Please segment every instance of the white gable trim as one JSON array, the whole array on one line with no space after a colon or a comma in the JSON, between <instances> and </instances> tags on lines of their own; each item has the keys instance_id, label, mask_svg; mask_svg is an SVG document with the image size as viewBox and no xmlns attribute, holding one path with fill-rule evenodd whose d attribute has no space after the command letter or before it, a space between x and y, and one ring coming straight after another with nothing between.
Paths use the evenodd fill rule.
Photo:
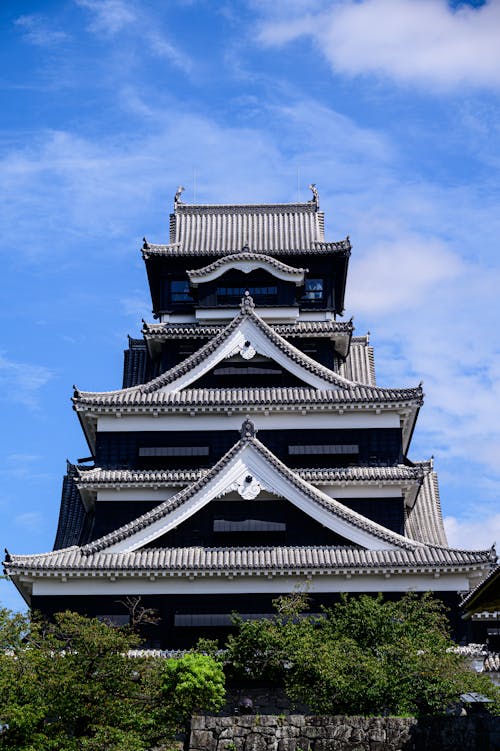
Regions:
<instances>
[{"instance_id":1,"label":"white gable trim","mask_svg":"<svg viewBox=\"0 0 500 751\"><path fill-rule=\"evenodd\" d=\"M306 269L299 269L280 263L270 261L264 257L250 260L231 256L204 268L195 270L189 271L187 273L191 286L196 287L200 284L216 280L230 270L239 270L246 274L258 269L263 269L269 273L274 277L283 281L293 282L298 286L304 283Z\"/></svg>"},{"instance_id":2,"label":"white gable trim","mask_svg":"<svg viewBox=\"0 0 500 751\"><path fill-rule=\"evenodd\" d=\"M257 486L289 501L324 526L355 544L372 550L393 549L397 550L399 541L407 546L410 541L396 534L352 511L348 511L338 502L297 477L295 483L281 473L252 442L247 442L234 456L209 482L205 484L183 503L169 513L146 526L123 539L104 548L106 552L132 552L152 542L184 522L212 500L234 490L239 489L245 494L245 479L251 477L252 481L249 485L258 490ZM310 491L321 501L326 502L327 508L323 507L310 496ZM360 527L344 516L360 521ZM336 511L342 511L343 515L337 514Z\"/></svg>"},{"instance_id":3,"label":"white gable trim","mask_svg":"<svg viewBox=\"0 0 500 751\"><path fill-rule=\"evenodd\" d=\"M274 361L312 387L323 390L338 390L338 386L305 368L302 364L294 361L289 357L272 341L268 337L251 317L247 315L242 317L238 325L220 345L203 360L197 364L191 369L166 385L157 390L164 393L173 393L186 388L222 361L236 355L240 355L250 363L256 353ZM307 358L301 352L302 359ZM318 363L313 364L318 368ZM351 383L345 381L346 385ZM343 380L339 376L339 381Z\"/></svg>"}]
</instances>

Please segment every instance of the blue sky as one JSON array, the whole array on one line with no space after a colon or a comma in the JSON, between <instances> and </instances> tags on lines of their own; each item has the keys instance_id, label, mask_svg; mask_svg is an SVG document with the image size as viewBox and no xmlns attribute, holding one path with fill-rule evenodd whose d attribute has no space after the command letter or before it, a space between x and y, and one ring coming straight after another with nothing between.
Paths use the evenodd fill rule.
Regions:
<instances>
[{"instance_id":1,"label":"blue sky","mask_svg":"<svg viewBox=\"0 0 500 751\"><path fill-rule=\"evenodd\" d=\"M308 183L317 182L329 240L350 236L353 246L346 304L359 333L372 332L379 384L405 386L424 381L426 397L410 455L415 460L435 455L450 543L466 548L487 547L500 538L500 335L500 213L500 2L449 2L442 0L304 0L213 2L209 0L4 0L0 5L1 60L0 159L1 342L0 347L0 544L17 553L52 549L65 461L89 455L70 402L73 382L87 391L119 388L126 335L139 336L141 317L151 320L145 273L139 251L143 234L155 243L168 241L168 218L177 184L184 184L186 202L282 202L309 199ZM22 604L10 584L0 581L0 601L14 609Z\"/></svg>"}]
</instances>

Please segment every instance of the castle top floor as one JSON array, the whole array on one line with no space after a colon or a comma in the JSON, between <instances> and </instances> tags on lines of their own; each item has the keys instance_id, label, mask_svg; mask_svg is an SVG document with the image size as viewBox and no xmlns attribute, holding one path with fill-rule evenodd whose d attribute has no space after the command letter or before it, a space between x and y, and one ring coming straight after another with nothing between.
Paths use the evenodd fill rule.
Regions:
<instances>
[{"instance_id":1,"label":"castle top floor","mask_svg":"<svg viewBox=\"0 0 500 751\"><path fill-rule=\"evenodd\" d=\"M170 315L205 319L209 310L236 307L247 288L257 304L273 308L289 308L289 317L297 318L302 310L314 312L322 311L334 316L343 312L347 267L351 249L349 238L335 242L326 242L324 234L324 214L319 209L319 198L315 186L310 186L314 197L306 203L226 205L189 205L182 201L182 185L174 199L174 210L170 217L170 242L164 245L152 244L145 239L142 252L146 264L155 318L170 320Z\"/></svg>"}]
</instances>

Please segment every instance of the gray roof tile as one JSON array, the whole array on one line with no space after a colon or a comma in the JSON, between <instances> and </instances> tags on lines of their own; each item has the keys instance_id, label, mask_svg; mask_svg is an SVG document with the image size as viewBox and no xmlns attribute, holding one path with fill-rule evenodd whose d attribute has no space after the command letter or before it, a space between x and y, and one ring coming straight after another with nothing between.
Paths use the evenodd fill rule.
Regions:
<instances>
[{"instance_id":1,"label":"gray roof tile","mask_svg":"<svg viewBox=\"0 0 500 751\"><path fill-rule=\"evenodd\" d=\"M354 327L352 321L300 321L282 324L270 324L271 328L278 334L284 337L321 337L334 338L337 334L351 335ZM225 328L227 324L176 323L144 323L142 331L146 338L170 339L181 338L201 338L212 337L218 334Z\"/></svg>"},{"instance_id":2,"label":"gray roof tile","mask_svg":"<svg viewBox=\"0 0 500 751\"><path fill-rule=\"evenodd\" d=\"M305 355L264 322L254 310L251 298L247 298L240 313L218 334L191 356L153 380L137 387L109 392L91 392L75 391L74 402L77 410L88 404L96 407L117 406L148 406L153 404L164 408L168 405L179 407L186 403L197 408L213 406L238 404L241 400L248 404L310 404L318 401L323 404L373 402L411 402L418 406L422 403L423 393L420 386L412 389L384 389L348 380ZM185 389L174 394L164 393L158 390L189 372L219 348L223 343L238 327L245 317L249 317L265 336L291 360L313 374L334 385L337 390L325 391L309 388L221 389Z\"/></svg>"},{"instance_id":3,"label":"gray roof tile","mask_svg":"<svg viewBox=\"0 0 500 751\"><path fill-rule=\"evenodd\" d=\"M145 241L142 255L146 259L157 256L198 255L220 255L236 253L245 248L251 252L279 254L338 253L349 255L351 247L348 239L338 242L324 242L324 215L313 202L292 204L246 205L189 205L178 202L170 219L170 243L166 245L151 244Z\"/></svg>"},{"instance_id":4,"label":"gray roof tile","mask_svg":"<svg viewBox=\"0 0 500 751\"><path fill-rule=\"evenodd\" d=\"M443 522L439 493L437 475L432 466L432 462L425 462L420 465L424 471L424 478L415 502L412 508L406 510L405 533L410 537L421 542L437 545L447 546L447 540Z\"/></svg>"},{"instance_id":5,"label":"gray roof tile","mask_svg":"<svg viewBox=\"0 0 500 751\"><path fill-rule=\"evenodd\" d=\"M293 470L296 475L310 483L315 484L355 483L360 484L373 482L380 483L422 482L423 472L421 466L411 467L403 464L389 467L383 466L361 466L342 468L297 468ZM127 469L109 469L93 468L93 469L81 471L76 481L80 487L115 485L144 485L173 484L186 485L195 481L207 473L208 469L147 470Z\"/></svg>"},{"instance_id":6,"label":"gray roof tile","mask_svg":"<svg viewBox=\"0 0 500 751\"><path fill-rule=\"evenodd\" d=\"M142 571L168 574L172 572L200 573L216 571L241 573L272 570L280 574L287 574L291 572L338 573L345 571L369 571L374 569L404 573L412 568L425 569L445 568L449 570L478 566L482 568L489 564L490 551L468 551L428 546L410 550L369 550L358 548L322 546L294 547L205 548L199 547L146 549L125 553L108 553L99 550L85 555L80 548L75 546L63 550L33 555L12 555L10 561L4 562L5 569L11 574L35 571L113 572Z\"/></svg>"}]
</instances>

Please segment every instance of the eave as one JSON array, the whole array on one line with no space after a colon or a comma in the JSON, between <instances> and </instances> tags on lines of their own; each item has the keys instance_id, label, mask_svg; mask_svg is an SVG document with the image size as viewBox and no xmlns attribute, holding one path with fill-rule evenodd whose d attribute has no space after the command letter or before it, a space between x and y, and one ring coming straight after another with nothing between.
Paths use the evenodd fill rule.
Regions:
<instances>
[{"instance_id":1,"label":"eave","mask_svg":"<svg viewBox=\"0 0 500 751\"><path fill-rule=\"evenodd\" d=\"M470 579L481 575L489 564L489 551L463 551L429 546L410 551L379 551L321 546L317 547L220 548L188 548L150 549L122 554L108 554L101 552L85 555L76 547L50 553L23 556L11 555L9 561L4 561L4 570L29 604L33 583L44 580L61 582L61 596L67 582L89 579L102 582L103 588L109 583L117 591L128 582L138 589L158 583L165 582L164 594L175 580L184 581L187 593L191 582L209 580L241 581L242 592L251 580L288 579L292 577L302 581L316 581L326 577L335 577L345 582L345 589L352 587L352 580L360 576L369 583L370 577L384 577L390 590L390 580L405 577L429 576L438 581L460 573Z\"/></svg>"}]
</instances>

